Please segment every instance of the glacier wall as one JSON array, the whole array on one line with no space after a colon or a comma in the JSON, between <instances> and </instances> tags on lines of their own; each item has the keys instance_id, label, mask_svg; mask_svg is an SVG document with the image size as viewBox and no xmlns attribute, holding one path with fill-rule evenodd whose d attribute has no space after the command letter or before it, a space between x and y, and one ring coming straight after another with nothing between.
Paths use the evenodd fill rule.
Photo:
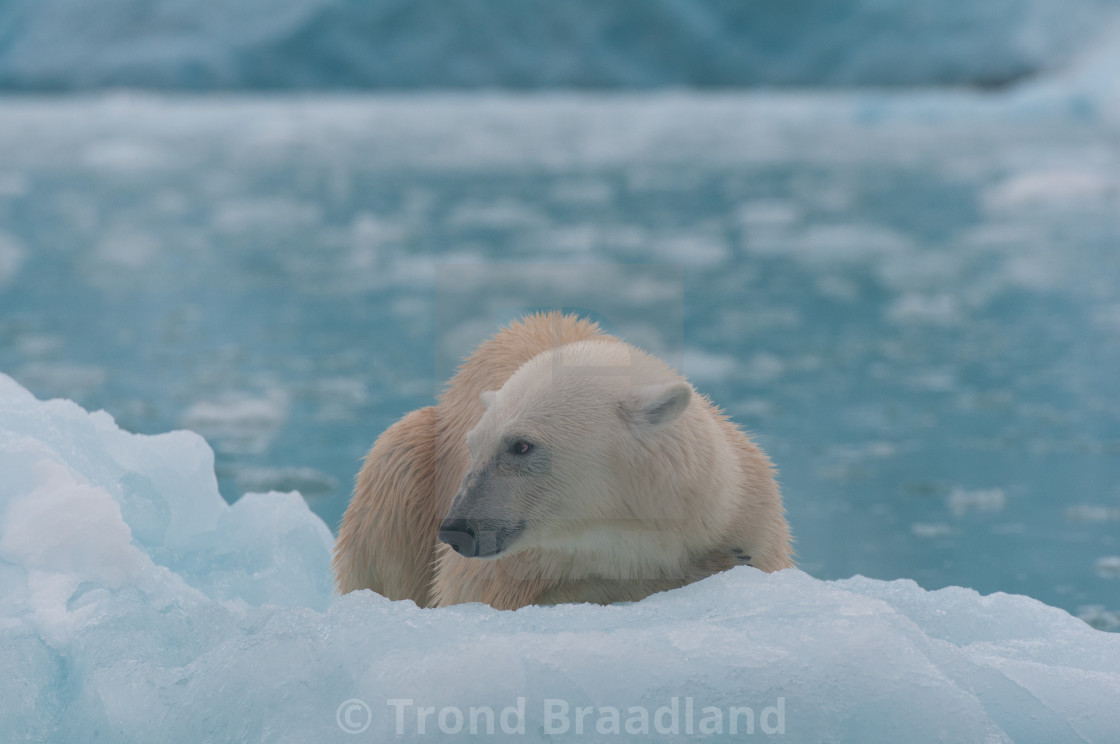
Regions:
<instances>
[{"instance_id":1,"label":"glacier wall","mask_svg":"<svg viewBox=\"0 0 1120 744\"><path fill-rule=\"evenodd\" d=\"M562 3L539 0L248 0L235 3L205 0L0 0L0 89L59 90L120 86L202 90L209 89L613 88L778 86L933 85L997 86L1060 67L1083 48L1120 10L1115 0L1000 0L915 3L904 0L798 0L794 2L745 3L722 0L567 0Z\"/></svg>"}]
</instances>

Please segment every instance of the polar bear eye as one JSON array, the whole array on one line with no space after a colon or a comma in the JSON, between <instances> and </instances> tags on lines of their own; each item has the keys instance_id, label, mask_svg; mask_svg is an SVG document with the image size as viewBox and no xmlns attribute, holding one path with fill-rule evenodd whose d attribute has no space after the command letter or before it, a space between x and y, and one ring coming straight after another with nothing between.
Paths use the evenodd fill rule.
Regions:
<instances>
[{"instance_id":1,"label":"polar bear eye","mask_svg":"<svg viewBox=\"0 0 1120 744\"><path fill-rule=\"evenodd\" d=\"M510 450L511 453L517 455L525 455L532 451L534 447L533 443L523 440L517 440L511 445Z\"/></svg>"}]
</instances>

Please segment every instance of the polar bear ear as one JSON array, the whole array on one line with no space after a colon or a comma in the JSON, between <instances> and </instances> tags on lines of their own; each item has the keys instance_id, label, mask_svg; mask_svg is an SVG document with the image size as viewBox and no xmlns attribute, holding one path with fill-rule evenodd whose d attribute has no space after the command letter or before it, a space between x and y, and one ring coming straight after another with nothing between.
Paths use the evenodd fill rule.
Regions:
<instances>
[{"instance_id":1,"label":"polar bear ear","mask_svg":"<svg viewBox=\"0 0 1120 744\"><path fill-rule=\"evenodd\" d=\"M652 428L656 428L677 418L688 406L693 392L691 386L685 382L674 382L662 384L647 385L636 388L622 406L630 422L643 424Z\"/></svg>"},{"instance_id":2,"label":"polar bear ear","mask_svg":"<svg viewBox=\"0 0 1120 744\"><path fill-rule=\"evenodd\" d=\"M480 399L486 409L490 408L496 399L497 391L489 390L490 391L485 391L480 394Z\"/></svg>"}]
</instances>

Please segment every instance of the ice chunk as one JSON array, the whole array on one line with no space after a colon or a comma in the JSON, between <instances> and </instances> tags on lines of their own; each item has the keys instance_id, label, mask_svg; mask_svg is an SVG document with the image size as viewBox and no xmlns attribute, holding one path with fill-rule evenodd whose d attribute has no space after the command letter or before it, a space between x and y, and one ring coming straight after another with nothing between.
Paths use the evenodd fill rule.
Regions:
<instances>
[{"instance_id":1,"label":"ice chunk","mask_svg":"<svg viewBox=\"0 0 1120 744\"><path fill-rule=\"evenodd\" d=\"M735 359L728 355L715 354L698 349L686 349L683 355L683 371L690 379L702 382L719 381L734 374L739 366Z\"/></svg>"},{"instance_id":2,"label":"ice chunk","mask_svg":"<svg viewBox=\"0 0 1120 744\"><path fill-rule=\"evenodd\" d=\"M434 741L476 731L515 741L597 740L619 730L622 739L663 735L670 741L713 732L732 738L781 734L789 741L908 741L1108 741L1120 727L1120 638L1030 598L952 588L927 593L911 581L819 581L795 569L767 575L746 566L630 605L536 607L505 613L479 605L425 610L364 591L331 600L328 562L331 534L297 494L250 494L228 507L216 491L211 450L189 431L146 437L120 431L106 413L88 413L68 401L39 402L9 378L0 375L0 664L0 740L102 741L384 741L422 736Z\"/></svg>"},{"instance_id":3,"label":"ice chunk","mask_svg":"<svg viewBox=\"0 0 1120 744\"><path fill-rule=\"evenodd\" d=\"M1079 608L1078 616L1093 627L1107 631L1120 631L1120 611L1109 611L1100 605L1090 605Z\"/></svg>"},{"instance_id":4,"label":"ice chunk","mask_svg":"<svg viewBox=\"0 0 1120 744\"><path fill-rule=\"evenodd\" d=\"M1120 556L1103 556L1096 561L1095 567L1095 571L1098 576L1102 578L1120 579Z\"/></svg>"},{"instance_id":5,"label":"ice chunk","mask_svg":"<svg viewBox=\"0 0 1120 744\"><path fill-rule=\"evenodd\" d=\"M200 401L189 407L183 416L183 425L219 442L231 452L258 453L265 451L277 434L287 417L288 397L283 391L273 390L265 397L255 397L247 395L229 393L214 401Z\"/></svg>"},{"instance_id":6,"label":"ice chunk","mask_svg":"<svg viewBox=\"0 0 1120 744\"><path fill-rule=\"evenodd\" d=\"M948 504L949 508L955 516L960 517L971 511L988 512L997 512L1003 510L1007 501L1004 491L998 488L970 491L955 487L948 496Z\"/></svg>"},{"instance_id":7,"label":"ice chunk","mask_svg":"<svg viewBox=\"0 0 1120 744\"><path fill-rule=\"evenodd\" d=\"M18 275L26 254L26 250L16 238L0 230L0 290L13 282Z\"/></svg>"},{"instance_id":8,"label":"ice chunk","mask_svg":"<svg viewBox=\"0 0 1120 744\"><path fill-rule=\"evenodd\" d=\"M0 375L0 471L5 475L0 490L6 509L0 532L0 558L25 567L115 588L169 576L215 599L241 599L250 603L325 607L330 596L328 561L332 535L297 494L246 495L231 507L218 494L212 450L200 436L184 430L157 436L132 435L119 429L106 412L88 414L70 401L38 402L10 378ZM303 574L290 568L305 565Z\"/></svg>"},{"instance_id":9,"label":"ice chunk","mask_svg":"<svg viewBox=\"0 0 1120 744\"><path fill-rule=\"evenodd\" d=\"M1079 504L1067 508L1064 513L1066 520L1076 522L1097 522L1120 521L1120 508L1098 505Z\"/></svg>"},{"instance_id":10,"label":"ice chunk","mask_svg":"<svg viewBox=\"0 0 1120 744\"><path fill-rule=\"evenodd\" d=\"M960 313L955 297L943 294L932 296L927 296L910 293L901 296L887 309L887 317L890 322L904 325L909 324L954 325L960 322Z\"/></svg>"}]
</instances>

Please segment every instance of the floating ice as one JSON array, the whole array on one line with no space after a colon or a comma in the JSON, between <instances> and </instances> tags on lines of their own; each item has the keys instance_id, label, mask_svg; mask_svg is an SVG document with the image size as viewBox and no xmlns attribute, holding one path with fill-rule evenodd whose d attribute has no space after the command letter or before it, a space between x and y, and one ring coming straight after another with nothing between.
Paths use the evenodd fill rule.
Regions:
<instances>
[{"instance_id":1,"label":"floating ice","mask_svg":"<svg viewBox=\"0 0 1120 744\"><path fill-rule=\"evenodd\" d=\"M20 242L13 237L0 230L0 289L11 283L18 274L26 253Z\"/></svg>"},{"instance_id":2,"label":"floating ice","mask_svg":"<svg viewBox=\"0 0 1120 744\"><path fill-rule=\"evenodd\" d=\"M926 296L915 294L904 294L887 309L887 317L891 323L910 324L954 325L960 321L960 315L955 298L949 295Z\"/></svg>"},{"instance_id":3,"label":"floating ice","mask_svg":"<svg viewBox=\"0 0 1120 744\"><path fill-rule=\"evenodd\" d=\"M682 362L682 371L689 379L702 382L722 379L735 374L739 366L735 359L727 355L715 354L697 349L686 349L683 355Z\"/></svg>"},{"instance_id":4,"label":"floating ice","mask_svg":"<svg viewBox=\"0 0 1120 744\"><path fill-rule=\"evenodd\" d=\"M997 512L1003 510L1007 501L1004 491L1000 488L969 491L959 488L954 488L948 497L948 504L949 508L955 516L959 517L971 511L988 512Z\"/></svg>"},{"instance_id":5,"label":"floating ice","mask_svg":"<svg viewBox=\"0 0 1120 744\"><path fill-rule=\"evenodd\" d=\"M1120 579L1120 556L1105 556L1100 558L1096 561L1095 570L1097 575L1102 578Z\"/></svg>"},{"instance_id":6,"label":"floating ice","mask_svg":"<svg viewBox=\"0 0 1120 744\"><path fill-rule=\"evenodd\" d=\"M1073 522L1097 522L1120 521L1120 508L1106 506L1081 504L1066 508L1064 515L1067 520Z\"/></svg>"},{"instance_id":7,"label":"floating ice","mask_svg":"<svg viewBox=\"0 0 1120 744\"><path fill-rule=\"evenodd\" d=\"M256 453L263 452L275 436L286 417L288 402L284 392L273 390L266 397L260 398L237 394L228 394L215 401L202 401L194 404L184 413L183 422L185 426L222 442L230 451Z\"/></svg>"},{"instance_id":8,"label":"floating ice","mask_svg":"<svg viewBox=\"0 0 1120 744\"><path fill-rule=\"evenodd\" d=\"M433 741L474 730L512 741L598 740L647 734L673 741L705 733L798 741L1108 741L1120 727L1120 639L1030 598L952 588L927 593L911 581L818 581L796 570L767 575L745 567L631 605L538 607L502 613L477 604L433 611L361 591L332 600L329 578L330 533L297 494L249 494L230 507L217 495L211 449L189 431L146 437L120 431L106 413L87 413L69 401L39 402L8 377L0 376L0 687L0 739L135 741L394 741L423 735Z\"/></svg>"}]
</instances>

